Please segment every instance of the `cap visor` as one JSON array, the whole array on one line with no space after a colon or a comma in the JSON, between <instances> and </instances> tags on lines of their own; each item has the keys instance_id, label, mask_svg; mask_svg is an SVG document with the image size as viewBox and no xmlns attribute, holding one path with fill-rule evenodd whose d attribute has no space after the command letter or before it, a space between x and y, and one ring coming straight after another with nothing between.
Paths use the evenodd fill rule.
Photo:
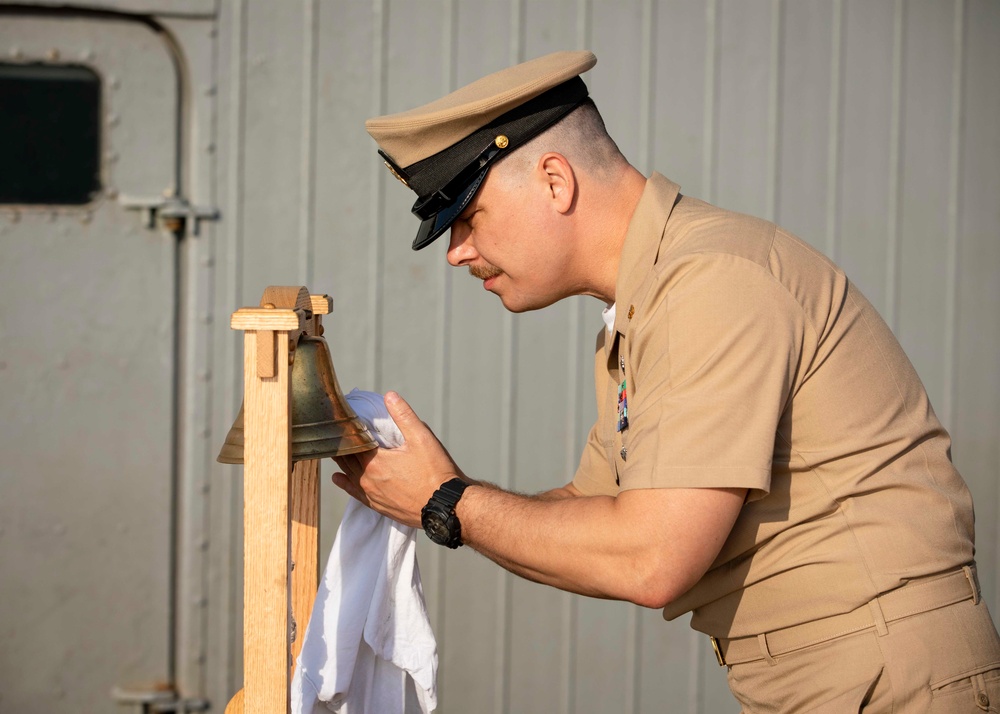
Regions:
<instances>
[{"instance_id":1,"label":"cap visor","mask_svg":"<svg viewBox=\"0 0 1000 714\"><path fill-rule=\"evenodd\" d=\"M422 221L412 245L413 250L420 250L434 241L448 229L465 209L480 187L490 167L488 166L481 171L452 203L433 216Z\"/></svg>"}]
</instances>

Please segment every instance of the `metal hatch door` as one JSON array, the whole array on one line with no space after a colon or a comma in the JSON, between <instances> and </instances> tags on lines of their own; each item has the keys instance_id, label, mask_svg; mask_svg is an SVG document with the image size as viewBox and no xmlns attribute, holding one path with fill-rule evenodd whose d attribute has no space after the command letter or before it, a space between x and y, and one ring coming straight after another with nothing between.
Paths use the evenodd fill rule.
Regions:
<instances>
[{"instance_id":1,"label":"metal hatch door","mask_svg":"<svg viewBox=\"0 0 1000 714\"><path fill-rule=\"evenodd\" d=\"M163 36L148 24L110 15L29 14L6 9L0 18L0 317L0 712L123 712L111 699L111 688L128 682L159 682L167 688L171 679L172 543L174 498L175 360L178 249L173 234L144 226L139 213L122 205L121 196L162 196L175 190L178 167L178 71Z\"/></svg>"}]
</instances>

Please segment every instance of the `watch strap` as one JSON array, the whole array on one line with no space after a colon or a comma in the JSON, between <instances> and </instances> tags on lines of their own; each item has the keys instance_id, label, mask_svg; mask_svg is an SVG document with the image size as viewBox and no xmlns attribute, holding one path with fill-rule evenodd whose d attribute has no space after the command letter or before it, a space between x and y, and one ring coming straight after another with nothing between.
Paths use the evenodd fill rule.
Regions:
<instances>
[{"instance_id":1,"label":"watch strap","mask_svg":"<svg viewBox=\"0 0 1000 714\"><path fill-rule=\"evenodd\" d=\"M442 484L432 497L439 503L446 506L451 509L455 507L469 484L460 478L456 477Z\"/></svg>"},{"instance_id":2,"label":"watch strap","mask_svg":"<svg viewBox=\"0 0 1000 714\"><path fill-rule=\"evenodd\" d=\"M439 512L444 511L446 521L449 531L449 538L445 541L440 541L428 530L428 534L434 541L453 549L457 548L463 545L461 538L461 524L454 509L469 484L460 478L456 477L439 486L422 511L422 516L428 511Z\"/></svg>"}]
</instances>

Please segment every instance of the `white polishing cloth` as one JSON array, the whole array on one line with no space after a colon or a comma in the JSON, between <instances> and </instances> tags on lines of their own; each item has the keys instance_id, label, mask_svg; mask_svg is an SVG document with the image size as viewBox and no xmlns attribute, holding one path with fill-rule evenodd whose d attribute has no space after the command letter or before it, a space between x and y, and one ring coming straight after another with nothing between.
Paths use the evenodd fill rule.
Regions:
<instances>
[{"instance_id":1,"label":"white polishing cloth","mask_svg":"<svg viewBox=\"0 0 1000 714\"><path fill-rule=\"evenodd\" d=\"M346 714L426 714L436 707L437 644L427 616L415 550L416 530L380 515L355 500L350 499L324 573L297 663L291 687L291 714L320 714L330 711ZM345 398L382 448L393 448L403 444L403 437L385 409L382 394L353 390Z\"/></svg>"}]
</instances>

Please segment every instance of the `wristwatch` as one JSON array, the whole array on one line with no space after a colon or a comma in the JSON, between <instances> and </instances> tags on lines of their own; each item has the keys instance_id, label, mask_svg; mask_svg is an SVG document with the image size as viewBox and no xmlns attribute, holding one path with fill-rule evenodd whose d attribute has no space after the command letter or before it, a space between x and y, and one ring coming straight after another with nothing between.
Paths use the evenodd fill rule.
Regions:
<instances>
[{"instance_id":1,"label":"wristwatch","mask_svg":"<svg viewBox=\"0 0 1000 714\"><path fill-rule=\"evenodd\" d=\"M462 545L461 534L461 524L455 512L455 507L468 485L465 481L457 477L442 484L432 496L421 512L423 529L431 540L436 543L454 549Z\"/></svg>"}]
</instances>

